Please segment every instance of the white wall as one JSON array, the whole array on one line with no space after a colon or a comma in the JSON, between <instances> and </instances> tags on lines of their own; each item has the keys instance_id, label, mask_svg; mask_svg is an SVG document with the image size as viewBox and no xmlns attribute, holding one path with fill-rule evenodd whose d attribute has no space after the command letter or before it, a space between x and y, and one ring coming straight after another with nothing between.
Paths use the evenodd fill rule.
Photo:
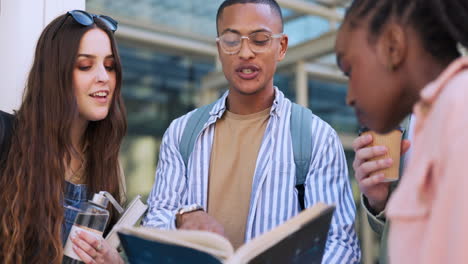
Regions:
<instances>
[{"instance_id":1,"label":"white wall","mask_svg":"<svg viewBox=\"0 0 468 264\"><path fill-rule=\"evenodd\" d=\"M11 112L19 107L21 100L26 78L31 65L37 40L42 30L51 20L69 10L78 9L85 9L85 0L0 0L0 110Z\"/></svg>"}]
</instances>

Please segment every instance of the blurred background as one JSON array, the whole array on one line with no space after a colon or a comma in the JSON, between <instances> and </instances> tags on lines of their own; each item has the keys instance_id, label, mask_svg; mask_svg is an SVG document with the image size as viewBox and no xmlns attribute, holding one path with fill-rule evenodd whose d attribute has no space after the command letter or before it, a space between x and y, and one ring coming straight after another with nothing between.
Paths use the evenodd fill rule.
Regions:
<instances>
[{"instance_id":1,"label":"blurred background","mask_svg":"<svg viewBox=\"0 0 468 264\"><path fill-rule=\"evenodd\" d=\"M76 0L72 1L62 0L0 0L0 57L7 61L0 66L1 79L8 85L1 87L0 109L11 112L19 104L25 76L28 69L37 38L43 26L56 16L69 9L84 9L92 13L109 15L120 23L116 33L124 71L123 93L128 113L128 132L121 150L121 160L126 176L128 200L139 194L143 195L145 200L152 187L158 158L159 147L163 133L172 120L195 108L215 101L227 88L227 83L221 70L216 47L216 11L223 0ZM318 116L330 124L339 134L345 149L357 208L356 228L360 237L364 264L377 263L379 243L368 224L360 205L359 191L354 180L352 165L354 154L351 144L357 133L358 125L352 109L345 105L347 81L336 66L336 58L333 51L336 34L344 13L348 0L277 0L282 8L285 24L285 32L289 37L289 49L285 59L279 65L274 84L291 100L308 107ZM16 64L25 66L12 72L11 67ZM27 51L12 56L11 50ZM23 23L18 21L18 16L28 20ZM17 32L20 27L26 32Z\"/></svg>"}]
</instances>

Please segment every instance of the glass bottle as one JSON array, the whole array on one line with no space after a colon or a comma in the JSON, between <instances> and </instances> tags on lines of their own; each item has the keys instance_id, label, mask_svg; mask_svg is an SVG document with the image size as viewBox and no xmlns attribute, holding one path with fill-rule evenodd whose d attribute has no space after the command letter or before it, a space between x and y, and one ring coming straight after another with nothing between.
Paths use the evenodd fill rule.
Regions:
<instances>
[{"instance_id":1,"label":"glass bottle","mask_svg":"<svg viewBox=\"0 0 468 264\"><path fill-rule=\"evenodd\" d=\"M71 240L71 236L76 236L76 231L82 231L94 236L98 239L102 239L102 235L106 227L109 217L109 212L106 208L110 199L119 212L124 211L110 194L104 191L102 191L93 195L93 199L80 205L80 210L75 219L74 225L72 227L65 245L62 264L72 264L83 263L80 258L73 249L73 243Z\"/></svg>"}]
</instances>

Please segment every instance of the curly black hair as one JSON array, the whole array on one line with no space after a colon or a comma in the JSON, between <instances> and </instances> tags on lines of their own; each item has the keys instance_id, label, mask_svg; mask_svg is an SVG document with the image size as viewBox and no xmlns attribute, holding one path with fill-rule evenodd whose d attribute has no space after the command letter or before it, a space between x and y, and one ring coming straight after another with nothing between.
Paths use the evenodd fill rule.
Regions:
<instances>
[{"instance_id":1,"label":"curly black hair","mask_svg":"<svg viewBox=\"0 0 468 264\"><path fill-rule=\"evenodd\" d=\"M346 12L344 23L348 23L352 26L358 26L363 20L368 23L369 30L372 35L378 36L384 26L393 18L399 23L412 26L419 34L425 49L429 53L440 61L449 62L460 56L460 53L457 48L458 43L468 48L468 33L466 24L468 17L468 1L464 0L354 0Z\"/></svg>"}]
</instances>

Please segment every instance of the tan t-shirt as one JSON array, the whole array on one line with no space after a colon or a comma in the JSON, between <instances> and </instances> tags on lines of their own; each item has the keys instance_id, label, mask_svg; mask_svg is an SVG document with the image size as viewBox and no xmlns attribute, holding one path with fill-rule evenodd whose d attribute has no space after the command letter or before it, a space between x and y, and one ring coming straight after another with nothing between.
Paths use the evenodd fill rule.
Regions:
<instances>
[{"instance_id":1,"label":"tan t-shirt","mask_svg":"<svg viewBox=\"0 0 468 264\"><path fill-rule=\"evenodd\" d=\"M233 245L236 249L244 243L244 239L252 186L252 182L259 150L269 118L270 108L257 113L248 115L239 115L226 111L222 118L216 124L215 133L211 156L210 165L209 180L208 213L223 225L225 233Z\"/></svg>"}]
</instances>

